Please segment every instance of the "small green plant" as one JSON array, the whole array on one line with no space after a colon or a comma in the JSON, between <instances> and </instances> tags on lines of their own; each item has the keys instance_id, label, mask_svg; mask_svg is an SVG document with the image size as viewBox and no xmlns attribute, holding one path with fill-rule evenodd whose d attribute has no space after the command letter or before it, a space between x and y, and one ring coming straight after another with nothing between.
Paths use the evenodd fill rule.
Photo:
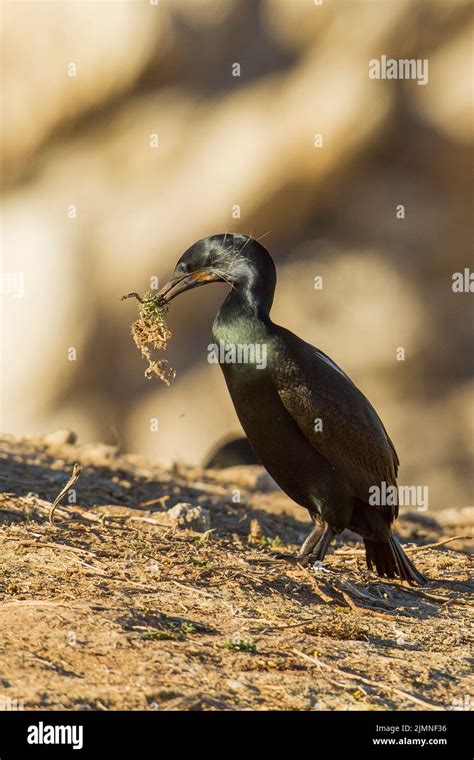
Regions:
<instances>
[{"instance_id":1,"label":"small green plant","mask_svg":"<svg viewBox=\"0 0 474 760\"><path fill-rule=\"evenodd\" d=\"M177 638L175 634L171 631L163 631L149 630L142 633L142 638L146 640L155 640L159 641L164 640L173 640Z\"/></svg>"},{"instance_id":2,"label":"small green plant","mask_svg":"<svg viewBox=\"0 0 474 760\"><path fill-rule=\"evenodd\" d=\"M210 540L212 537L212 535L215 531L215 529L211 529L206 531L203 535L197 538L196 541L197 545L202 546L206 545Z\"/></svg>"},{"instance_id":3,"label":"small green plant","mask_svg":"<svg viewBox=\"0 0 474 760\"><path fill-rule=\"evenodd\" d=\"M247 639L240 636L240 634L235 634L231 637L224 640L224 647L231 650L252 653L256 653L257 649L256 644L253 640L249 638Z\"/></svg>"},{"instance_id":4,"label":"small green plant","mask_svg":"<svg viewBox=\"0 0 474 760\"><path fill-rule=\"evenodd\" d=\"M275 549L280 548L282 544L281 540L279 536L271 537L263 535L261 539L261 543L271 549Z\"/></svg>"},{"instance_id":5,"label":"small green plant","mask_svg":"<svg viewBox=\"0 0 474 760\"><path fill-rule=\"evenodd\" d=\"M196 628L192 623L188 622L183 622L181 626L181 631L186 635L196 632Z\"/></svg>"},{"instance_id":6,"label":"small green plant","mask_svg":"<svg viewBox=\"0 0 474 760\"><path fill-rule=\"evenodd\" d=\"M149 607L136 608L132 621L128 623L127 629L138 632L142 639L154 641L171 640L180 641L184 640L190 635L197 632L201 628L197 624L158 612L154 613Z\"/></svg>"},{"instance_id":7,"label":"small green plant","mask_svg":"<svg viewBox=\"0 0 474 760\"><path fill-rule=\"evenodd\" d=\"M202 560L196 557L192 557L187 560L187 563L195 566L202 567L207 567L209 566L209 562L205 560Z\"/></svg>"}]
</instances>

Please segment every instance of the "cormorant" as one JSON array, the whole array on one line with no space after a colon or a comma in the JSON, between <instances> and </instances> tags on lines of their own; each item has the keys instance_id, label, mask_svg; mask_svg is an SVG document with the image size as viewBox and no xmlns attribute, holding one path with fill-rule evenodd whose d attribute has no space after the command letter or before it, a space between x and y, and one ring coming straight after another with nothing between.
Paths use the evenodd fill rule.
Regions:
<instances>
[{"instance_id":1,"label":"cormorant","mask_svg":"<svg viewBox=\"0 0 474 760\"><path fill-rule=\"evenodd\" d=\"M212 332L215 345L220 347L219 361L240 422L257 457L286 494L309 512L315 526L301 547L300 556L322 562L333 537L347 528L363 536L365 545L367 567L381 575L423 585L427 580L416 568L392 533L392 523L398 515L398 506L369 503L372 487L377 485L384 494L388 486L396 486L399 460L393 444L374 408L346 374L325 354L286 329L273 323L270 316L276 284L276 269L270 253L254 238L240 234L219 234L206 237L188 248L178 261L172 278L156 296L163 303L167 303L184 291L213 282L226 282L231 288L214 321Z\"/></svg>"}]
</instances>

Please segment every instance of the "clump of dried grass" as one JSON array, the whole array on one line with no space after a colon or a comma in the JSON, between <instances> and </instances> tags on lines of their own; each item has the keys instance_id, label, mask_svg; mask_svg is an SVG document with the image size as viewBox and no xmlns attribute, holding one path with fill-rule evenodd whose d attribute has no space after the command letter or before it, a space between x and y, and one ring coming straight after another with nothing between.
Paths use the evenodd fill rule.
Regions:
<instances>
[{"instance_id":1,"label":"clump of dried grass","mask_svg":"<svg viewBox=\"0 0 474 760\"><path fill-rule=\"evenodd\" d=\"M305 631L318 637L341 641L366 641L369 639L368 630L368 624L362 624L355 620L348 608L338 608L336 613L332 612L326 619L318 620L317 626L309 626L305 628Z\"/></svg>"},{"instance_id":2,"label":"clump of dried grass","mask_svg":"<svg viewBox=\"0 0 474 760\"><path fill-rule=\"evenodd\" d=\"M142 297L137 293L133 292L123 296L121 301L134 296L139 303L139 315L137 320L132 323L131 332L133 339L142 356L149 362L144 374L146 378L150 379L155 376L169 386L175 376L175 372L170 366L168 360L154 358L153 351L166 350L168 342L172 335L166 323L167 308L153 293L145 293Z\"/></svg>"}]
</instances>

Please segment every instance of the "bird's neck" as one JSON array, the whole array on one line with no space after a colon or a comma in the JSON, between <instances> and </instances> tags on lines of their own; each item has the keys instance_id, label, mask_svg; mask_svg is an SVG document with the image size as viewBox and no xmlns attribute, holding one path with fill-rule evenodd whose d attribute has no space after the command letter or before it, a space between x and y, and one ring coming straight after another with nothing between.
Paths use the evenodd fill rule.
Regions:
<instances>
[{"instance_id":1,"label":"bird's neck","mask_svg":"<svg viewBox=\"0 0 474 760\"><path fill-rule=\"evenodd\" d=\"M269 282L260 277L250 275L245 280L233 285L224 302L220 310L220 316L227 321L244 318L248 318L258 320L266 323L270 321L270 312L273 302L275 287L275 281Z\"/></svg>"}]
</instances>

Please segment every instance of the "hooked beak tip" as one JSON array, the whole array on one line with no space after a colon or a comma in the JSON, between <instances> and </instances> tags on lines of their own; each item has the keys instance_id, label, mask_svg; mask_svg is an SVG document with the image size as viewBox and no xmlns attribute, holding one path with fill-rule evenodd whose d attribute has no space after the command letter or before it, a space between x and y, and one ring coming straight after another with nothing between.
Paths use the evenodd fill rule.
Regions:
<instances>
[{"instance_id":1,"label":"hooked beak tip","mask_svg":"<svg viewBox=\"0 0 474 760\"><path fill-rule=\"evenodd\" d=\"M174 297L187 288L187 283L185 283L186 277L179 278L174 278L170 279L168 283L158 292L156 299L159 304L166 304L170 302Z\"/></svg>"}]
</instances>

